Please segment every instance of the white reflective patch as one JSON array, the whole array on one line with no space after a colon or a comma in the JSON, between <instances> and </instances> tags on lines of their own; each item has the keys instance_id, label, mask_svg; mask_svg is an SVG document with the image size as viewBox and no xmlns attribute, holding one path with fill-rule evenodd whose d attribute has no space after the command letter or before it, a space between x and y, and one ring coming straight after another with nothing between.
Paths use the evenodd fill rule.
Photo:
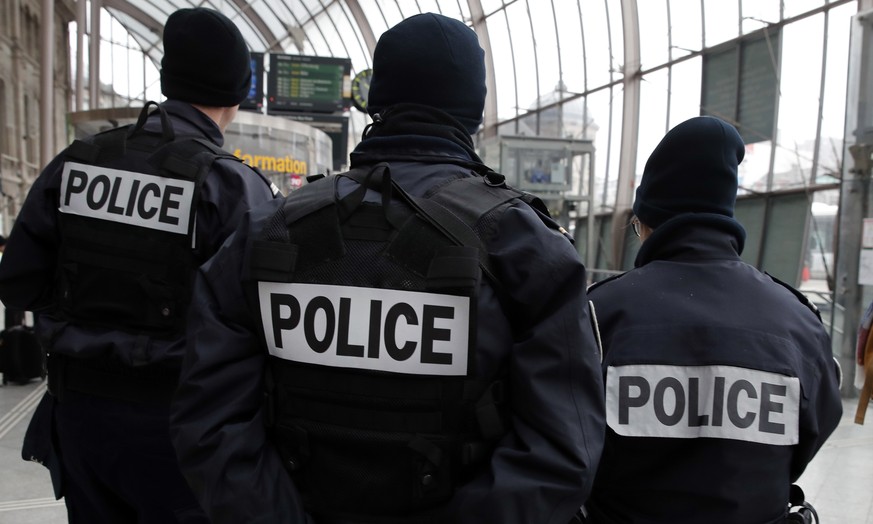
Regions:
<instances>
[{"instance_id":1,"label":"white reflective patch","mask_svg":"<svg viewBox=\"0 0 873 524\"><path fill-rule=\"evenodd\" d=\"M71 162L66 162L63 168L59 211L180 234L187 234L195 187L194 182L121 170L105 168Z\"/></svg>"},{"instance_id":2,"label":"white reflective patch","mask_svg":"<svg viewBox=\"0 0 873 524\"><path fill-rule=\"evenodd\" d=\"M608 366L606 388L607 424L619 435L635 437L688 438L721 438L775 445L795 445L799 438L800 382L798 378L758 370L729 366L642 365Z\"/></svg>"},{"instance_id":3,"label":"white reflective patch","mask_svg":"<svg viewBox=\"0 0 873 524\"><path fill-rule=\"evenodd\" d=\"M377 370L395 373L426 375L465 376L470 352L470 298L440 294L369 288L291 283L259 282L259 301L266 342L271 355L291 361L337 367Z\"/></svg>"}]
</instances>

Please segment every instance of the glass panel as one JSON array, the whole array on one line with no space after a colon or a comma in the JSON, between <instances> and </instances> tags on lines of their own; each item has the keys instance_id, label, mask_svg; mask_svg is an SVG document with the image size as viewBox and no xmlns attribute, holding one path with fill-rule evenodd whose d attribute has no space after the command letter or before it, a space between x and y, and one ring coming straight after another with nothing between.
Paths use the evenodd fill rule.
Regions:
<instances>
[{"instance_id":1,"label":"glass panel","mask_svg":"<svg viewBox=\"0 0 873 524\"><path fill-rule=\"evenodd\" d=\"M285 4L288 6L295 17L298 21L298 23L304 24L309 20L311 16L309 11L305 8L303 2L293 0L289 1L286 0Z\"/></svg>"},{"instance_id":2,"label":"glass panel","mask_svg":"<svg viewBox=\"0 0 873 524\"><path fill-rule=\"evenodd\" d=\"M675 53L685 53L702 49L703 45L701 5L700 0L669 0L669 6L673 48Z\"/></svg>"},{"instance_id":3,"label":"glass panel","mask_svg":"<svg viewBox=\"0 0 873 524\"><path fill-rule=\"evenodd\" d=\"M581 93L585 91L585 70L586 66L585 59L585 50L583 46L580 9L577 3L564 1L556 1L555 6L558 28L558 41L563 71L563 81L568 92L575 93Z\"/></svg>"},{"instance_id":4,"label":"glass panel","mask_svg":"<svg viewBox=\"0 0 873 524\"><path fill-rule=\"evenodd\" d=\"M539 0L532 6L533 0L526 0L525 2L534 37L533 42L537 60L540 99L539 107L547 105L559 99L563 90L560 85L561 81L561 74L558 61L559 56L554 14L551 8L551 2Z\"/></svg>"},{"instance_id":5,"label":"glass panel","mask_svg":"<svg viewBox=\"0 0 873 524\"><path fill-rule=\"evenodd\" d=\"M331 50L330 46L326 40L327 38L320 25L310 22L304 26L304 30L311 48L307 47L306 53L300 53L298 48L291 46L289 53L296 54L304 54L320 56L333 56Z\"/></svg>"},{"instance_id":6,"label":"glass panel","mask_svg":"<svg viewBox=\"0 0 873 524\"><path fill-rule=\"evenodd\" d=\"M738 0L705 0L704 8L705 28L705 47L711 47L735 38L739 36L739 15L738 11L739 7Z\"/></svg>"},{"instance_id":7,"label":"glass panel","mask_svg":"<svg viewBox=\"0 0 873 524\"><path fill-rule=\"evenodd\" d=\"M503 0L481 0L483 11L486 16L490 15L501 8L504 4Z\"/></svg>"},{"instance_id":8,"label":"glass panel","mask_svg":"<svg viewBox=\"0 0 873 524\"><path fill-rule=\"evenodd\" d=\"M465 23L470 23L471 19L469 12L468 4L466 0L461 1L459 0L444 0L438 3L443 15L465 21Z\"/></svg>"},{"instance_id":9,"label":"glass panel","mask_svg":"<svg viewBox=\"0 0 873 524\"><path fill-rule=\"evenodd\" d=\"M317 13L321 11L322 7L320 0L294 0L294 2L298 2L303 4L305 8L309 10L309 11L314 17Z\"/></svg>"},{"instance_id":10,"label":"glass panel","mask_svg":"<svg viewBox=\"0 0 873 524\"><path fill-rule=\"evenodd\" d=\"M442 8L437 4L441 3L434 0L416 0L416 3L420 12L425 13L429 12L434 13L446 14ZM451 8L452 2L443 2Z\"/></svg>"},{"instance_id":11,"label":"glass panel","mask_svg":"<svg viewBox=\"0 0 873 524\"><path fill-rule=\"evenodd\" d=\"M598 0L580 0L582 7L582 23L584 27L584 36L585 40L588 78L587 88L592 89L609 83L615 75L611 72L614 57L616 64L622 62L622 57L619 51L620 47L612 48L613 43L622 39L622 33L609 32L610 25L607 21L606 2ZM610 14L620 17L620 12Z\"/></svg>"},{"instance_id":12,"label":"glass panel","mask_svg":"<svg viewBox=\"0 0 873 524\"><path fill-rule=\"evenodd\" d=\"M666 133L668 92L667 81L668 71L663 69L644 76L641 85L641 97L639 117L638 151L636 173L642 173L648 157Z\"/></svg>"},{"instance_id":13,"label":"glass panel","mask_svg":"<svg viewBox=\"0 0 873 524\"><path fill-rule=\"evenodd\" d=\"M162 96L160 82L160 74L158 68L150 61L145 64L145 85L146 87L145 100L161 100Z\"/></svg>"},{"instance_id":14,"label":"glass panel","mask_svg":"<svg viewBox=\"0 0 873 524\"><path fill-rule=\"evenodd\" d=\"M402 18L400 19L405 19L415 14L419 14L420 12L413 2L398 0L394 0L397 6Z\"/></svg>"},{"instance_id":15,"label":"glass panel","mask_svg":"<svg viewBox=\"0 0 873 524\"><path fill-rule=\"evenodd\" d=\"M590 131L593 135L596 154L595 161L595 201L599 206L610 208L615 205L618 168L618 151L620 144L622 108L622 86L611 89L604 89L588 96L588 103L589 113L593 121Z\"/></svg>"},{"instance_id":16,"label":"glass panel","mask_svg":"<svg viewBox=\"0 0 873 524\"><path fill-rule=\"evenodd\" d=\"M345 12L340 3L333 3L327 10L328 15L336 27L338 41L343 44L341 48L345 50L346 55L339 55L335 54L335 56L342 56L350 58L354 64L359 64L362 66L367 63L365 47L362 38L357 30L357 25L352 23L350 13ZM340 48L335 47L338 54Z\"/></svg>"},{"instance_id":17,"label":"glass panel","mask_svg":"<svg viewBox=\"0 0 873 524\"><path fill-rule=\"evenodd\" d=\"M818 176L816 182L827 183L838 181L841 175L840 168L843 148L844 120L846 102L845 95L847 91L847 77L849 49L849 31L845 29L850 27L850 19L857 12L854 3L849 3L829 11L829 26L827 44L827 72L825 79L823 98L823 116L821 124L821 138L819 156Z\"/></svg>"},{"instance_id":18,"label":"glass panel","mask_svg":"<svg viewBox=\"0 0 873 524\"><path fill-rule=\"evenodd\" d=\"M612 47L612 61L611 66L617 70L624 61L623 21L622 17L621 0L606 0L609 15L608 18L611 29ZM603 45L603 39L601 39L598 45Z\"/></svg>"},{"instance_id":19,"label":"glass panel","mask_svg":"<svg viewBox=\"0 0 873 524\"><path fill-rule=\"evenodd\" d=\"M273 3L269 3L265 1L261 1L250 4L251 10L258 15L276 39L281 38L287 33L287 29L280 18L274 10L278 8ZM274 43L264 40L264 47L252 49L254 51L262 51L270 46Z\"/></svg>"},{"instance_id":20,"label":"glass panel","mask_svg":"<svg viewBox=\"0 0 873 524\"><path fill-rule=\"evenodd\" d=\"M764 141L746 145L746 152L745 157L738 167L738 173L740 190L738 191L738 195L747 194L750 192L767 192L767 175L769 171L771 154L773 146L773 141Z\"/></svg>"},{"instance_id":21,"label":"glass panel","mask_svg":"<svg viewBox=\"0 0 873 524\"><path fill-rule=\"evenodd\" d=\"M820 14L785 26L783 30L782 55L778 125L778 146L774 167L774 189L797 187L806 187L810 182L817 124L821 76L821 67L823 44L824 15Z\"/></svg>"},{"instance_id":22,"label":"glass panel","mask_svg":"<svg viewBox=\"0 0 873 524\"><path fill-rule=\"evenodd\" d=\"M513 50L504 14L500 13L487 19L488 30L492 49L502 51L493 53L495 76L495 84L500 87L497 92L497 105L498 121L512 118L518 114L517 106L515 73L512 54Z\"/></svg>"},{"instance_id":23,"label":"glass panel","mask_svg":"<svg viewBox=\"0 0 873 524\"><path fill-rule=\"evenodd\" d=\"M702 58L698 57L678 63L672 67L672 78L670 88L670 111L668 128L672 128L690 118L700 115L700 104L702 73Z\"/></svg>"},{"instance_id":24,"label":"glass panel","mask_svg":"<svg viewBox=\"0 0 873 524\"><path fill-rule=\"evenodd\" d=\"M385 18L387 21L387 27L392 27L404 19L404 18L396 1L382 1L378 3L380 5Z\"/></svg>"},{"instance_id":25,"label":"glass panel","mask_svg":"<svg viewBox=\"0 0 873 524\"><path fill-rule=\"evenodd\" d=\"M743 34L758 30L772 24L780 21L780 0L742 0L742 14L743 18L742 25Z\"/></svg>"},{"instance_id":26,"label":"glass panel","mask_svg":"<svg viewBox=\"0 0 873 524\"><path fill-rule=\"evenodd\" d=\"M388 26L380 6L387 3L374 0L358 0L362 10L365 14L376 39L385 31L387 30Z\"/></svg>"},{"instance_id":27,"label":"glass panel","mask_svg":"<svg viewBox=\"0 0 873 524\"><path fill-rule=\"evenodd\" d=\"M825 0L791 0L789 1L785 1L783 5L785 19L801 14L819 7L827 3Z\"/></svg>"},{"instance_id":28,"label":"glass panel","mask_svg":"<svg viewBox=\"0 0 873 524\"><path fill-rule=\"evenodd\" d=\"M512 38L512 50L515 56L515 82L518 93L518 102L522 111L536 106L537 94L536 64L534 59L533 44L527 10L524 2L516 2L505 10Z\"/></svg>"},{"instance_id":29,"label":"glass panel","mask_svg":"<svg viewBox=\"0 0 873 524\"><path fill-rule=\"evenodd\" d=\"M649 0L637 3L639 11L640 30L641 63L643 69L648 69L664 63L668 60L669 45L668 22L667 12L665 8L666 2Z\"/></svg>"}]
</instances>

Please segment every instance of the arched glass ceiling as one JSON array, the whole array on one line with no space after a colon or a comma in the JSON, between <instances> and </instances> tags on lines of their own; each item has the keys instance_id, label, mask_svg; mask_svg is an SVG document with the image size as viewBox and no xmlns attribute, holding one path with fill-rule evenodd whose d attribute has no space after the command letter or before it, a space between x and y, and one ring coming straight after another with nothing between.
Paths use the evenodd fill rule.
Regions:
<instances>
[{"instance_id":1,"label":"arched glass ceiling","mask_svg":"<svg viewBox=\"0 0 873 524\"><path fill-rule=\"evenodd\" d=\"M161 27L172 10L200 4L220 10L236 21L252 50L351 58L353 73L371 67L371 51L381 33L404 18L423 12L438 12L464 21L478 32L493 67L486 116L487 127L479 138L496 135L530 135L593 139L596 149L597 210L626 209L631 197L627 189L641 173L649 152L671 126L710 109L702 106L704 55L753 37L778 35L766 43L779 76L776 83L775 136L750 145L742 168L743 188L757 192L829 182L838 171L844 120L849 21L859 5L855 0L522 0L233 0L211 1L154 0L103 0L102 7L127 30L148 58L142 63L144 88L131 87L131 99L160 96L156 73L161 55ZM358 137L366 117L353 110L351 134ZM113 66L101 58L101 69Z\"/></svg>"}]
</instances>

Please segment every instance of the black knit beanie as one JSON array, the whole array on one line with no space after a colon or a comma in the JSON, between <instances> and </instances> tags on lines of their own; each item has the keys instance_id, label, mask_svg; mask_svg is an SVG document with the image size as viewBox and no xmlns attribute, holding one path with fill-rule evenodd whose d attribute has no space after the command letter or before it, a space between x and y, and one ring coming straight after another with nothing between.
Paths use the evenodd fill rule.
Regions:
<instances>
[{"instance_id":1,"label":"black knit beanie","mask_svg":"<svg viewBox=\"0 0 873 524\"><path fill-rule=\"evenodd\" d=\"M370 116L398 103L414 103L434 107L448 113L460 122L473 135L481 124L486 92L484 54L475 32L460 21L433 13L424 13L406 19L384 33L380 38L374 51L372 80L367 108Z\"/></svg>"},{"instance_id":2,"label":"black knit beanie","mask_svg":"<svg viewBox=\"0 0 873 524\"><path fill-rule=\"evenodd\" d=\"M671 129L660 142L647 161L632 210L642 223L655 228L677 215L689 213L710 213L733 217L738 187L737 169L745 154L744 144L735 127L717 118L705 116L690 119Z\"/></svg>"},{"instance_id":3,"label":"black knit beanie","mask_svg":"<svg viewBox=\"0 0 873 524\"><path fill-rule=\"evenodd\" d=\"M249 50L241 33L234 23L220 12L205 8L185 8L172 13L167 20L163 32L164 54L161 64L161 92L168 98L211 107L232 107L243 101L249 93L251 85L251 62Z\"/></svg>"}]
</instances>

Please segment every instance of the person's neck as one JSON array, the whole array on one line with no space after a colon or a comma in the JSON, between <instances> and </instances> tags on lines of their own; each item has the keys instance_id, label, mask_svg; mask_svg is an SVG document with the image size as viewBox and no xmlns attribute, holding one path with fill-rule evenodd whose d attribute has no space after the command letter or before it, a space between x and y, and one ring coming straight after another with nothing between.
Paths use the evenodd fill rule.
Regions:
<instances>
[{"instance_id":1,"label":"person's neck","mask_svg":"<svg viewBox=\"0 0 873 524\"><path fill-rule=\"evenodd\" d=\"M195 104L190 104L203 113L216 123L223 135L228 125L232 122L235 115L234 108L228 107L218 107L206 106Z\"/></svg>"}]
</instances>

